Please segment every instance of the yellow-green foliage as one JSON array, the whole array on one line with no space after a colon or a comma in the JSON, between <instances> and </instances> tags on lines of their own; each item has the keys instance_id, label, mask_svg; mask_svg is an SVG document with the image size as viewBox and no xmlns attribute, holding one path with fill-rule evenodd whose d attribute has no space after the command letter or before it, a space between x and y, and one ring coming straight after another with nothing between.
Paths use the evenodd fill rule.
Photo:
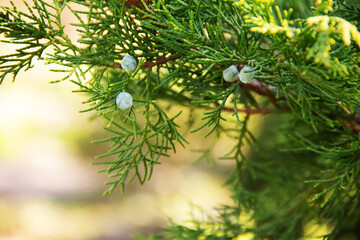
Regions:
<instances>
[{"instance_id":1,"label":"yellow-green foliage","mask_svg":"<svg viewBox=\"0 0 360 240\"><path fill-rule=\"evenodd\" d=\"M337 34L341 36L343 41L346 46L350 46L351 42L351 38L357 43L360 48L360 34L356 27L357 26L355 26L349 22L343 19L338 17L328 16L316 16L314 17L309 17L306 21L309 27L311 27L315 25L317 26L316 30L319 32L324 32L333 33ZM334 41L331 37L331 42L333 45Z\"/></svg>"},{"instance_id":2,"label":"yellow-green foliage","mask_svg":"<svg viewBox=\"0 0 360 240\"><path fill-rule=\"evenodd\" d=\"M315 15L323 13L324 14L328 14L328 13L333 11L333 6L332 8L333 2L333 0L316 0L315 4L316 8L314 11L314 13Z\"/></svg>"},{"instance_id":3,"label":"yellow-green foliage","mask_svg":"<svg viewBox=\"0 0 360 240\"><path fill-rule=\"evenodd\" d=\"M275 6L276 18L272 6L274 1L270 0L264 0L250 1L242 0L233 4L239 7L244 16L245 22L247 24L251 27L250 29L255 32L274 34L283 33L289 38L293 38L295 34L299 33L299 29L290 26L294 24L294 21L289 20L292 10L281 12L278 6Z\"/></svg>"},{"instance_id":4,"label":"yellow-green foliage","mask_svg":"<svg viewBox=\"0 0 360 240\"><path fill-rule=\"evenodd\" d=\"M342 72L348 75L348 71L347 71L345 66L339 62L339 60L335 57L331 57L330 53L336 43L341 39L346 46L350 46L352 38L359 47L360 45L360 34L355 26L349 22L341 18L332 16L317 16L313 17L310 17L306 19L307 27L313 31L316 39L316 41L312 48L309 48L307 52L308 56L307 55L308 59L313 59L314 62L323 64L325 67L336 66L339 72ZM337 41L334 39L340 39Z\"/></svg>"},{"instance_id":5,"label":"yellow-green foliage","mask_svg":"<svg viewBox=\"0 0 360 240\"><path fill-rule=\"evenodd\" d=\"M350 46L352 39L360 48L360 34L355 25L339 17L325 15L317 16L320 14L327 14L333 11L333 0L316 0L314 10L314 16L304 19L298 19L296 22L290 19L292 9L281 11L278 5L274 5L274 1L268 0L259 0L253 1L245 0L241 0L233 4L241 9L240 10L244 16L245 22L251 31L263 34L267 34L276 40L282 39L290 44L295 44L302 38L314 38L314 43L306 49L306 59L312 61L316 64L320 64L327 68L332 67L335 74L345 75L349 74L346 66L339 61L338 58L332 56L331 53L335 45L342 41L345 46Z\"/></svg>"}]
</instances>

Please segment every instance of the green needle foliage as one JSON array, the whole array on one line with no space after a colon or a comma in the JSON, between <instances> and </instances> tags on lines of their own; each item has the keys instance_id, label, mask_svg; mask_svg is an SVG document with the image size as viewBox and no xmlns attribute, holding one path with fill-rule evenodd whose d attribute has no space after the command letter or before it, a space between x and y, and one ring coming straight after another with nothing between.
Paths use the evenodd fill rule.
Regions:
<instances>
[{"instance_id":1,"label":"green needle foliage","mask_svg":"<svg viewBox=\"0 0 360 240\"><path fill-rule=\"evenodd\" d=\"M192 224L182 225L174 223L162 233L140 239L240 239L244 236L254 239L303 239L314 237L306 228L313 224L329 229L322 239L337 239L345 233L352 233L359 237L360 217L359 195L360 185L360 66L360 4L353 0L278 1L274 0L160 0L148 1L100 0L33 0L26 3L27 11L21 13L13 3L11 8L0 7L0 31L3 44L18 44L19 48L14 53L0 57L0 84L8 76L16 77L20 71L30 69L33 58L39 58L50 64L61 65L64 78L53 81L72 81L78 88L74 92L87 93L86 110L93 112L107 120L106 128L113 136L97 142L110 142L112 146L108 153L101 155L97 164L105 166L103 172L110 177L108 194L136 178L143 185L151 176L155 167L179 147L189 147L184 135L205 130L204 138L212 136L214 140L201 156L211 158L211 149L223 134L234 140L235 144L222 159L233 159L234 167L227 182L233 191L233 205L218 207L218 216L191 220ZM239 70L246 65L252 66L256 73L255 80L249 83L223 81L222 71L234 64ZM79 20L73 23L81 37L74 43L65 33L61 15L66 8ZM262 114L266 128L256 139L247 128L253 114ZM120 110L115 103L115 98L123 90L133 95L134 103L130 110ZM123 71L120 62L125 55L131 55L137 59L137 68L132 72ZM192 113L200 108L203 113L202 124L196 125ZM189 111L187 122L180 124L177 118ZM249 154L244 154L244 145L253 147ZM176 105L177 113L170 111ZM191 129L189 133L180 129Z\"/></svg>"}]
</instances>

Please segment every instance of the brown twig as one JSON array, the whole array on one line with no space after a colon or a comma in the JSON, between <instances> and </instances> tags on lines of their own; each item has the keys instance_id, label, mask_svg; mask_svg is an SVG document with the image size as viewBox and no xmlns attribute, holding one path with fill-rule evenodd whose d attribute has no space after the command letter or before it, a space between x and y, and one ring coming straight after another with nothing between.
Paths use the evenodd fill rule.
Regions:
<instances>
[{"instance_id":1,"label":"brown twig","mask_svg":"<svg viewBox=\"0 0 360 240\"><path fill-rule=\"evenodd\" d=\"M155 66L158 66L170 61L174 61L180 58L180 56L174 56L172 57L160 59L155 62L144 62L146 63L142 64L142 67L149 68L151 68Z\"/></svg>"},{"instance_id":2,"label":"brown twig","mask_svg":"<svg viewBox=\"0 0 360 240\"><path fill-rule=\"evenodd\" d=\"M343 122L344 126L350 129L351 129L357 133L359 133L360 131L360 125L358 123L352 124L345 120L343 120Z\"/></svg>"},{"instance_id":3,"label":"brown twig","mask_svg":"<svg viewBox=\"0 0 360 240\"><path fill-rule=\"evenodd\" d=\"M120 63L116 62L113 63L109 65L106 66L113 68L117 68L122 69L122 67Z\"/></svg>"},{"instance_id":4,"label":"brown twig","mask_svg":"<svg viewBox=\"0 0 360 240\"><path fill-rule=\"evenodd\" d=\"M126 0L127 2L127 4L129 4L144 11L146 10L146 9L142 2L140 1L142 0ZM152 0L144 0L144 1L148 8L149 7L150 9L152 2Z\"/></svg>"},{"instance_id":5,"label":"brown twig","mask_svg":"<svg viewBox=\"0 0 360 240\"><path fill-rule=\"evenodd\" d=\"M254 81L249 84L245 84L241 83L241 87L245 89L250 90L257 93L258 94L269 98L276 107L276 109L239 109L238 112L241 112L249 114L266 114L274 112L277 110L280 110L287 111L291 109L287 108L280 108L277 102L280 100L286 100L286 97L276 98L275 94L269 90L269 86L258 81ZM351 129L356 133L360 133L360 115L356 114L355 113L354 120L351 124L348 120L342 120L344 125L346 128ZM331 116L327 116L331 119L336 120L341 120L337 117ZM230 111L232 110L230 109L226 109L224 110ZM233 112L235 110L233 109L232 109Z\"/></svg>"},{"instance_id":6,"label":"brown twig","mask_svg":"<svg viewBox=\"0 0 360 240\"><path fill-rule=\"evenodd\" d=\"M276 103L280 100L286 100L286 98L285 97L277 98L276 97L275 93L274 93L269 90L269 86L265 84L258 81L252 81L251 83L247 84L241 83L240 86L241 88L255 92L260 95L265 96L277 107L279 107L278 103Z\"/></svg>"},{"instance_id":7,"label":"brown twig","mask_svg":"<svg viewBox=\"0 0 360 240\"><path fill-rule=\"evenodd\" d=\"M283 111L287 111L290 109L288 108L263 108L261 109L237 109L237 112L240 113L245 113L249 115L254 114L268 114L274 112ZM235 111L234 108L227 108L226 107L222 108L222 109L229 112L233 112Z\"/></svg>"},{"instance_id":8,"label":"brown twig","mask_svg":"<svg viewBox=\"0 0 360 240\"><path fill-rule=\"evenodd\" d=\"M151 68L155 66L158 66L170 61L174 61L180 58L180 56L172 56L174 57L164 58L160 59L154 62L147 62L143 63L141 67L147 68ZM122 69L122 67L120 63L116 62L112 63L114 64L107 65L112 68L117 68Z\"/></svg>"}]
</instances>

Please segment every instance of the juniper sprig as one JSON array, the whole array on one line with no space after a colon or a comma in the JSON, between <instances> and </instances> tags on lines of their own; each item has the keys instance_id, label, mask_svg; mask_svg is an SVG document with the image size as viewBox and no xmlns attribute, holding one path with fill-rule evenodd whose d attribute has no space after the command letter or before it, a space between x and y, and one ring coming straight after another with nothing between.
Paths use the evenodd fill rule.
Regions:
<instances>
[{"instance_id":1,"label":"juniper sprig","mask_svg":"<svg viewBox=\"0 0 360 240\"><path fill-rule=\"evenodd\" d=\"M104 166L103 172L110 177L108 194L136 178L142 185L150 178L155 167L179 147L190 147L181 128L183 124L190 126L192 132L205 131L204 138L213 135L215 140L202 156L206 157L221 136L226 135L234 140L235 144L223 158L233 160L234 168L227 181L232 188L234 205L219 207L218 217L192 221L192 225L173 224L163 233L149 239L239 239L246 234L254 239L303 239L311 236L306 230L307 223L316 221L318 225L326 225L329 230L323 239L336 239L346 231L355 233L360 223L359 189L360 143L360 77L360 34L359 30L360 6L357 1L335 0L284 1L278 0L145 0L51 0L33 0L26 2L27 12L19 11L15 5L0 8L0 24L1 42L20 46L14 53L0 57L0 84L11 74L15 78L21 71L30 68L34 58L40 58L47 63L61 66L64 77L53 82L70 81L77 86L76 93L87 93L84 112L93 112L108 121L105 128L112 136L99 142L110 142L112 146L108 153L101 155L95 164ZM79 20L72 24L80 35L74 43L65 33L61 15L66 8ZM255 138L248 126L253 114L261 114L266 126L260 137ZM177 120L185 109L202 109L202 123L196 126L190 113L185 124ZM250 154L244 154L244 145L253 146ZM168 110L175 106L178 112L172 116Z\"/></svg>"}]
</instances>

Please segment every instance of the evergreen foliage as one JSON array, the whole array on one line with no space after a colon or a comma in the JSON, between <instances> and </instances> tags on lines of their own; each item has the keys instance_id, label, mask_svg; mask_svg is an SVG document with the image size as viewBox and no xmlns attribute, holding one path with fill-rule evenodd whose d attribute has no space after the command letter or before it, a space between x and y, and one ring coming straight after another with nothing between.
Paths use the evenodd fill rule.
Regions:
<instances>
[{"instance_id":1,"label":"evergreen foliage","mask_svg":"<svg viewBox=\"0 0 360 240\"><path fill-rule=\"evenodd\" d=\"M168 109L177 105L184 109L204 109L202 125L196 126L192 115L188 116L188 124L193 132L207 130L205 137L227 135L236 140L236 144L224 158L234 160L234 169L227 182L233 188L234 205L219 207L217 218L193 219L191 225L179 225L174 223L163 233L141 239L240 239L245 234L255 239L299 239L311 237L306 230L307 223L316 223L330 229L323 239L338 239L343 233L351 232L359 236L360 216L359 196L360 172L360 70L359 66L360 52L360 4L354 0L277 1L273 0L160 0L148 1L98 0L32 0L26 12L20 12L14 4L10 8L0 7L0 30L3 43L19 44L19 48L12 54L0 57L0 83L9 75L17 76L20 71L30 68L35 57L62 66L65 77L54 82L68 80L79 86L75 92L87 93L86 111L92 111L107 120L106 130L112 133L112 137L102 140L112 144L111 150L101 156L95 164L104 165L104 172L111 178L106 194L134 179L142 184L150 178L156 165L178 147L188 147L183 131L176 121L181 112L170 116ZM255 80L249 83L223 81L223 71L233 65L240 71L246 64L256 71ZM68 8L79 21L73 24L81 35L77 42L72 42L64 31L61 15ZM252 114L263 114L267 128L256 140L247 127ZM123 91L130 92L134 101L131 110L120 110L115 103L116 96ZM126 54L137 58L138 65L133 72L123 71L120 61ZM253 151L248 156L243 153L243 145L252 145ZM46 48L53 49L52 53L44 54Z\"/></svg>"}]
</instances>

